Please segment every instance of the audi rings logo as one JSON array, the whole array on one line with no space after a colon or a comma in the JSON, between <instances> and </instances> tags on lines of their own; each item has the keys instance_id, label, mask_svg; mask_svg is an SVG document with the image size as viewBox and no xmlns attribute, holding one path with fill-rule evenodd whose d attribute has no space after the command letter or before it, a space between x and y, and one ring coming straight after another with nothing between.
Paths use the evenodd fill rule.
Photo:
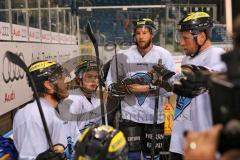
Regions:
<instances>
[{"instance_id":1,"label":"audi rings logo","mask_svg":"<svg viewBox=\"0 0 240 160\"><path fill-rule=\"evenodd\" d=\"M3 68L2 72L2 76L5 83L13 82L15 80L23 79L25 74L25 73L20 67L15 64L14 64L8 60L9 59L5 56L3 57L2 70ZM24 62L24 58L23 53L19 53L18 55Z\"/></svg>"}]
</instances>

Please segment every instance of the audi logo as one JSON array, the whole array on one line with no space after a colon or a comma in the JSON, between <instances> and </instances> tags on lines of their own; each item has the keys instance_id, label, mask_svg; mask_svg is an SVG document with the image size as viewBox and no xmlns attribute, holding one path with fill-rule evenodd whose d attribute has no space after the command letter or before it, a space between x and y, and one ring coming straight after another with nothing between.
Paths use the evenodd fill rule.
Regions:
<instances>
[{"instance_id":1,"label":"audi logo","mask_svg":"<svg viewBox=\"0 0 240 160\"><path fill-rule=\"evenodd\" d=\"M5 56L3 57L2 70L3 68L2 72L2 76L5 83L13 82L15 80L23 79L25 74L25 73L20 67L15 64L14 64L8 60L9 59ZM18 55L24 62L24 58L23 53L19 53Z\"/></svg>"}]
</instances>

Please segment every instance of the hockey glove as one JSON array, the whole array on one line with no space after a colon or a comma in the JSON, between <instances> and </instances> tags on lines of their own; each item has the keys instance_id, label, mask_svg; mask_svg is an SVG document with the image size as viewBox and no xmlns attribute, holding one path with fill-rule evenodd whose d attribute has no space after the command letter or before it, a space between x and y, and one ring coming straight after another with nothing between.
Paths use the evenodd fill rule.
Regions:
<instances>
[{"instance_id":1,"label":"hockey glove","mask_svg":"<svg viewBox=\"0 0 240 160\"><path fill-rule=\"evenodd\" d=\"M163 88L168 91L172 91L172 87L171 86L168 82L169 79L174 75L175 75L175 72L172 71L168 69L163 65L157 64L159 65L155 65L154 64L153 69L150 73L152 78L152 82L150 82L154 85L156 85Z\"/></svg>"},{"instance_id":2,"label":"hockey glove","mask_svg":"<svg viewBox=\"0 0 240 160\"><path fill-rule=\"evenodd\" d=\"M131 92L128 88L126 83L120 82L118 83L113 83L109 86L108 91L112 96L119 97L124 97L129 94L131 94Z\"/></svg>"},{"instance_id":3,"label":"hockey glove","mask_svg":"<svg viewBox=\"0 0 240 160\"><path fill-rule=\"evenodd\" d=\"M147 83L143 77L136 77L134 78L126 78L123 80L122 81L123 84L128 85L135 84L144 85L148 85L149 83L148 81Z\"/></svg>"},{"instance_id":4,"label":"hockey glove","mask_svg":"<svg viewBox=\"0 0 240 160\"><path fill-rule=\"evenodd\" d=\"M174 88L173 92L181 96L192 98L193 98L207 91L208 89L208 78L207 78L210 72L207 68L202 66L188 65L183 65L181 66L182 70L182 74L183 73L185 77L181 79L179 84L174 84Z\"/></svg>"},{"instance_id":5,"label":"hockey glove","mask_svg":"<svg viewBox=\"0 0 240 160\"><path fill-rule=\"evenodd\" d=\"M132 78L126 78L124 79L120 82L111 84L109 88L109 93L113 94L112 95L112 96L123 97L127 95L132 94L132 93L128 87L128 85L136 84L143 85L149 85L151 77L149 77L149 80L144 78L145 77L136 77Z\"/></svg>"},{"instance_id":6,"label":"hockey glove","mask_svg":"<svg viewBox=\"0 0 240 160\"><path fill-rule=\"evenodd\" d=\"M64 146L61 144L57 144L53 146L53 149L49 149L39 154L36 158L36 160L67 160L65 155L64 152Z\"/></svg>"}]
</instances>

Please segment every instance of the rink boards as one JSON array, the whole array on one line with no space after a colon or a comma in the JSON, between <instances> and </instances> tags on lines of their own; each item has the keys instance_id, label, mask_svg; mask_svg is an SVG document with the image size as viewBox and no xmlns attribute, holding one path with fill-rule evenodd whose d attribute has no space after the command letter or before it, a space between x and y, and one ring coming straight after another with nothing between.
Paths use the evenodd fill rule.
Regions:
<instances>
[{"instance_id":1,"label":"rink boards","mask_svg":"<svg viewBox=\"0 0 240 160\"><path fill-rule=\"evenodd\" d=\"M79 50L77 45L65 44L58 44L40 43L10 42L0 42L0 85L1 89L0 94L0 116L21 105L25 103L30 100L32 96L32 92L28 85L24 71L17 66L13 64L6 58L5 53L6 51L10 51L19 54L20 58L24 60L27 65L37 60L48 59L52 59L56 60L61 63L69 59L79 55Z\"/></svg>"}]
</instances>

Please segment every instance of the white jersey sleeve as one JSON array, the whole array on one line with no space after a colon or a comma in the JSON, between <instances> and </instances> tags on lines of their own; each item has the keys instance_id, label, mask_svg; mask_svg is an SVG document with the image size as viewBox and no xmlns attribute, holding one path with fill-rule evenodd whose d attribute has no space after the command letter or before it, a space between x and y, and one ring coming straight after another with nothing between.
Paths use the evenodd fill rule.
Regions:
<instances>
[{"instance_id":1,"label":"white jersey sleeve","mask_svg":"<svg viewBox=\"0 0 240 160\"><path fill-rule=\"evenodd\" d=\"M14 118L13 127L13 135L14 143L19 153L19 160L25 160L36 159L37 155L45 151L49 148L39 111L35 100L34 102L27 105L21 109L17 112ZM57 111L44 99L40 98L40 102L42 106L43 111L50 135L53 145L58 144L62 144L66 147L69 146L73 147L74 143L81 134L78 132L76 123L60 120Z\"/></svg>"},{"instance_id":2,"label":"white jersey sleeve","mask_svg":"<svg viewBox=\"0 0 240 160\"><path fill-rule=\"evenodd\" d=\"M183 136L184 131L188 130L189 131L204 131L212 126L212 118L211 103L209 94L206 92L192 99L187 97L177 96L175 111L175 118L173 128L170 145L170 151L173 152L183 154L184 137ZM182 61L182 64L191 64L199 66L203 66L208 68L214 71L226 71L226 65L221 60L221 56L224 52L224 50L220 48L213 47L209 47L203 51L193 58L189 56L185 56Z\"/></svg>"},{"instance_id":3,"label":"white jersey sleeve","mask_svg":"<svg viewBox=\"0 0 240 160\"><path fill-rule=\"evenodd\" d=\"M14 118L13 129L13 134L14 142L19 153L19 160L23 159L27 160L34 159L39 153L43 152L49 148L48 144L42 123L41 119L39 119L38 118L40 118L40 114L38 110L35 102L29 104L17 112ZM44 114L46 118L47 123L49 123L48 115L47 117L45 113ZM44 109L42 111L46 111L46 107L42 105ZM36 122L34 117L38 117Z\"/></svg>"},{"instance_id":4,"label":"white jersey sleeve","mask_svg":"<svg viewBox=\"0 0 240 160\"><path fill-rule=\"evenodd\" d=\"M19 160L26 160L35 159L38 154L48 149L49 148L44 130L43 130L42 126L39 126L39 124L33 121L29 121L29 123L24 123L24 122L16 126L16 125L13 126L13 131L14 143L19 154ZM16 121L21 121L21 116L17 113L14 120L15 122L14 123L16 124L17 122Z\"/></svg>"}]
</instances>

